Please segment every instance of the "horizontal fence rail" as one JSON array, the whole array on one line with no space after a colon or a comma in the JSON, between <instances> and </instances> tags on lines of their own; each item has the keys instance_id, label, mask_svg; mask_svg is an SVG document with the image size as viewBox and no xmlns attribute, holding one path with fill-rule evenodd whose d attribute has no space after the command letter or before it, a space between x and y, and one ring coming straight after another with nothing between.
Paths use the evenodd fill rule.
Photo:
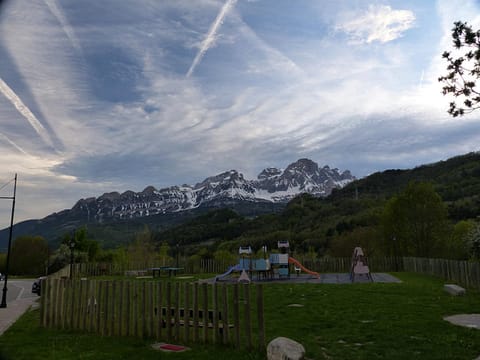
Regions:
<instances>
[{"instance_id":1,"label":"horizontal fence rail","mask_svg":"<svg viewBox=\"0 0 480 360\"><path fill-rule=\"evenodd\" d=\"M250 349L265 349L265 334L263 300L263 286L256 284L208 284L155 281L111 281L67 279L46 279L42 286L41 315L41 324L46 327L86 331L105 336L130 336L142 338L149 338L186 344L195 343L215 343Z\"/></svg>"}]
</instances>

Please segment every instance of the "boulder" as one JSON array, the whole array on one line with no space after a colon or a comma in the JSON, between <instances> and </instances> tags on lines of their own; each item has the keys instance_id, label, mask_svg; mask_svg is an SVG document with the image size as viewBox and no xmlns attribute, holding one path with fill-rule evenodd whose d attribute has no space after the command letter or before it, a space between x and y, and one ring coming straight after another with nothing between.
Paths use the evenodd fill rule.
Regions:
<instances>
[{"instance_id":1,"label":"boulder","mask_svg":"<svg viewBox=\"0 0 480 360\"><path fill-rule=\"evenodd\" d=\"M453 284L445 284L444 286L444 290L450 294L455 296L464 295L466 291L465 290L465 289L457 285Z\"/></svg>"},{"instance_id":2,"label":"boulder","mask_svg":"<svg viewBox=\"0 0 480 360\"><path fill-rule=\"evenodd\" d=\"M295 341L288 338L283 337L279 337L274 339L268 344L267 349L267 360L300 360L304 359L305 352L305 348L299 343Z\"/></svg>"}]
</instances>

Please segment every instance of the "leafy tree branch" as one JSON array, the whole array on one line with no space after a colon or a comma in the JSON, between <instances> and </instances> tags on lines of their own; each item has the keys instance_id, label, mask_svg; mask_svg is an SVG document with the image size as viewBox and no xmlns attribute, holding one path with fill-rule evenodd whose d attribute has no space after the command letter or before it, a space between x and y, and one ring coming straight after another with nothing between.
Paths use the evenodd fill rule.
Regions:
<instances>
[{"instance_id":1,"label":"leafy tree branch","mask_svg":"<svg viewBox=\"0 0 480 360\"><path fill-rule=\"evenodd\" d=\"M442 91L444 95L451 94L458 100L450 103L448 113L454 117L461 116L472 112L480 108L480 91L477 86L476 82L480 76L480 30L475 31L465 22L458 21L454 23L454 28L452 29L453 51L445 51L442 56L447 62L447 74L437 79L444 84Z\"/></svg>"}]
</instances>

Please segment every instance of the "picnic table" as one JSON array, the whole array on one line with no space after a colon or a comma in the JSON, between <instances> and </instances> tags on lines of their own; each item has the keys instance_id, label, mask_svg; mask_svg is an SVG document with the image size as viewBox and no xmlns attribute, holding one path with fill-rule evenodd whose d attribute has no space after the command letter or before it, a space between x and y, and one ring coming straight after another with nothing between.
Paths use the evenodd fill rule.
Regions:
<instances>
[{"instance_id":1,"label":"picnic table","mask_svg":"<svg viewBox=\"0 0 480 360\"><path fill-rule=\"evenodd\" d=\"M155 277L157 276L160 277L162 273L168 274L169 277L174 276L176 276L178 272L183 270L183 268L181 267L162 266L160 267L156 267L148 269L152 272L152 276Z\"/></svg>"}]
</instances>

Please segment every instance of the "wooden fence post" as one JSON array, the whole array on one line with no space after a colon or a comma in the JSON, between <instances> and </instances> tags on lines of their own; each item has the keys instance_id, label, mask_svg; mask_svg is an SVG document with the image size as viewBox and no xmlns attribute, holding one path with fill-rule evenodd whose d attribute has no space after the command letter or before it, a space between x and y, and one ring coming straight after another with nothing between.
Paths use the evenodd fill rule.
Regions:
<instances>
[{"instance_id":1,"label":"wooden fence post","mask_svg":"<svg viewBox=\"0 0 480 360\"><path fill-rule=\"evenodd\" d=\"M251 350L252 346L252 342L251 321L251 314L250 293L250 285L248 284L244 284L244 289L245 311L244 317L245 321L245 333L247 344L247 349Z\"/></svg>"},{"instance_id":2,"label":"wooden fence post","mask_svg":"<svg viewBox=\"0 0 480 360\"><path fill-rule=\"evenodd\" d=\"M261 284L260 284L256 284L257 306L258 329L258 348L264 350L265 348L265 334L264 311L263 287Z\"/></svg>"},{"instance_id":3,"label":"wooden fence post","mask_svg":"<svg viewBox=\"0 0 480 360\"><path fill-rule=\"evenodd\" d=\"M157 331L156 338L159 339L162 337L162 331L164 318L162 312L163 304L163 284L164 283L160 282L157 285L157 299L156 303L157 315Z\"/></svg>"},{"instance_id":4,"label":"wooden fence post","mask_svg":"<svg viewBox=\"0 0 480 360\"><path fill-rule=\"evenodd\" d=\"M172 341L172 327L171 306L171 283L167 281L166 287L167 285L166 292L166 323L167 337L168 341Z\"/></svg>"},{"instance_id":5,"label":"wooden fence post","mask_svg":"<svg viewBox=\"0 0 480 360\"><path fill-rule=\"evenodd\" d=\"M195 342L199 342L199 313L198 315L199 309L199 291L198 282L194 283L193 305L193 329L194 327L193 336L193 341Z\"/></svg>"},{"instance_id":6,"label":"wooden fence post","mask_svg":"<svg viewBox=\"0 0 480 360\"><path fill-rule=\"evenodd\" d=\"M240 322L239 301L240 303L239 294L239 285L240 284L236 283L233 286L233 306L234 304L233 313L234 320L235 342L235 347L238 348L240 347Z\"/></svg>"},{"instance_id":7,"label":"wooden fence post","mask_svg":"<svg viewBox=\"0 0 480 360\"><path fill-rule=\"evenodd\" d=\"M222 311L223 329L223 343L228 345L229 341L229 321L228 300L228 291L227 284L223 284L222 288L223 296L223 307Z\"/></svg>"},{"instance_id":8,"label":"wooden fence post","mask_svg":"<svg viewBox=\"0 0 480 360\"><path fill-rule=\"evenodd\" d=\"M190 339L189 334L190 336L190 308L191 310L190 301L190 285L187 281L184 285L184 306L183 304L184 312L184 339L185 343L188 343Z\"/></svg>"},{"instance_id":9,"label":"wooden fence post","mask_svg":"<svg viewBox=\"0 0 480 360\"><path fill-rule=\"evenodd\" d=\"M206 343L208 342L208 324L209 320L208 307L208 288L206 283L202 283L203 303L203 342Z\"/></svg>"},{"instance_id":10,"label":"wooden fence post","mask_svg":"<svg viewBox=\"0 0 480 360\"><path fill-rule=\"evenodd\" d=\"M175 340L180 340L180 285L177 281L175 284L174 310L174 318L175 336Z\"/></svg>"},{"instance_id":11,"label":"wooden fence post","mask_svg":"<svg viewBox=\"0 0 480 360\"><path fill-rule=\"evenodd\" d=\"M213 290L213 296L212 301L213 307L212 305L213 313L213 322L212 320L213 326L213 342L215 343L219 342L219 334L218 327L219 329L218 323L219 325L218 318L218 314L219 310L218 305L218 287L216 283L215 282L212 286Z\"/></svg>"}]
</instances>

